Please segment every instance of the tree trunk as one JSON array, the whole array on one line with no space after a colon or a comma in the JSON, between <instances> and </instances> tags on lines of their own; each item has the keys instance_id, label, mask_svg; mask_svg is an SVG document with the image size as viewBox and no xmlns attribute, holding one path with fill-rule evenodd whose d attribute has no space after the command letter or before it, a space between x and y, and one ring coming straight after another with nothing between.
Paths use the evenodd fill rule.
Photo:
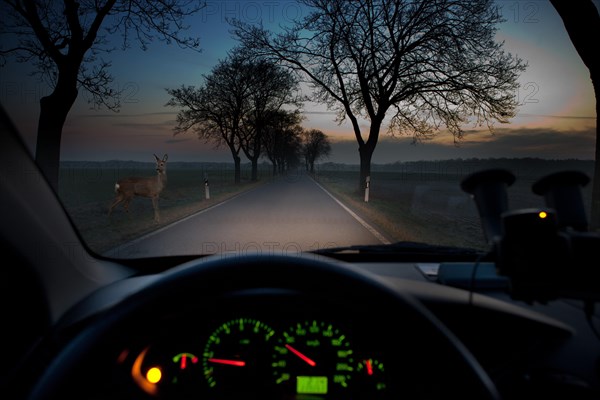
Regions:
<instances>
[{"instance_id":1,"label":"tree trunk","mask_svg":"<svg viewBox=\"0 0 600 400\"><path fill-rule=\"evenodd\" d=\"M49 95L40 99L40 114L38 124L37 140L35 154L36 162L52 188L56 192L58 192L59 180L60 154L62 130L68 114L78 95L75 79L72 84L59 83L53 92Z\"/></svg>"},{"instance_id":2,"label":"tree trunk","mask_svg":"<svg viewBox=\"0 0 600 400\"><path fill-rule=\"evenodd\" d=\"M238 184L239 183L241 182L241 158L237 155L233 155L234 161L234 183Z\"/></svg>"},{"instance_id":3,"label":"tree trunk","mask_svg":"<svg viewBox=\"0 0 600 400\"><path fill-rule=\"evenodd\" d=\"M370 145L366 143L359 147L360 163L360 172L358 186L358 194L364 193L366 185L366 180L371 174L371 161L375 146Z\"/></svg>"},{"instance_id":4,"label":"tree trunk","mask_svg":"<svg viewBox=\"0 0 600 400\"><path fill-rule=\"evenodd\" d=\"M358 186L358 194L364 193L366 186L366 180L371 174L371 164L372 156L377 144L380 131L383 119L383 115L375 117L377 118L372 118L371 125L369 131L369 136L367 141L362 143L359 142L360 172ZM356 126L355 129L359 129Z\"/></svg>"},{"instance_id":5,"label":"tree trunk","mask_svg":"<svg viewBox=\"0 0 600 400\"><path fill-rule=\"evenodd\" d=\"M257 174L258 166L258 157L257 157L250 159L251 163L251 181L257 181L258 179L258 172Z\"/></svg>"}]
</instances>

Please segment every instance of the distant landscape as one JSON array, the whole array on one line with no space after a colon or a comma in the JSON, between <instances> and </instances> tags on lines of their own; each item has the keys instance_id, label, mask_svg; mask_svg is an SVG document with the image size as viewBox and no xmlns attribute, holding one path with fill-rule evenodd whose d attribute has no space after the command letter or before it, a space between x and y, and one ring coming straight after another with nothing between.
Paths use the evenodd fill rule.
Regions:
<instances>
[{"instance_id":1,"label":"distant landscape","mask_svg":"<svg viewBox=\"0 0 600 400\"><path fill-rule=\"evenodd\" d=\"M543 199L531 192L531 183L550 173L563 170L579 170L592 178L594 161L585 160L512 159L503 158L482 160L477 159L411 162L373 165L369 193L369 203L364 203L364 191L358 191L358 165L329 163L318 164L313 178L348 206L394 240L426 241L450 245L482 249L486 247L475 205L467 194L460 189L460 182L471 173L488 168L503 168L512 171L517 177L515 184L509 188L509 205L512 209L544 206ZM109 218L107 210L114 198L114 184L118 178L129 176L153 176L155 163L112 160L100 162L65 161L61 163L59 194L66 209L83 238L95 252L101 253L126 242L218 203L247 190L251 190L274 179L288 179L292 182L296 174L304 173L300 169L289 172L287 176L273 178L271 164L265 163L259 164L259 182L250 181L250 164L242 164L242 182L236 186L233 182L233 163L170 162L167 169L168 182L160 198L161 223L154 223L151 200L143 198L134 198L128 214L118 207ZM589 213L591 184L583 188L585 204ZM206 199L206 182L208 186L210 198Z\"/></svg>"}]
</instances>

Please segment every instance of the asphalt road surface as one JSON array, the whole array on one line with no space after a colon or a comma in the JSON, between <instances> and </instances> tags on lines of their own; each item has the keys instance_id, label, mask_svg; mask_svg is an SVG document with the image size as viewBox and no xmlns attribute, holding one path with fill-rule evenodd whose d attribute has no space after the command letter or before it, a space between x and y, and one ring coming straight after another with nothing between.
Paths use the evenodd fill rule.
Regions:
<instances>
[{"instance_id":1,"label":"asphalt road surface","mask_svg":"<svg viewBox=\"0 0 600 400\"><path fill-rule=\"evenodd\" d=\"M306 175L297 175L292 178L282 178L265 184L191 216L112 250L105 255L127 258L173 255L193 255L235 252L256 252L272 254L287 254L353 244L375 244L388 243L384 236L338 201L316 182Z\"/></svg>"}]
</instances>

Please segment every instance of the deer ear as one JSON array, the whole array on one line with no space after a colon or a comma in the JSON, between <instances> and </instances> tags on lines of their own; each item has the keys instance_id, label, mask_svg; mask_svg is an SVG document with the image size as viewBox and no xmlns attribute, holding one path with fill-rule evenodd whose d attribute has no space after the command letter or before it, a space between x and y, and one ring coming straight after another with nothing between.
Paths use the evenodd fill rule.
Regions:
<instances>
[{"instance_id":1,"label":"deer ear","mask_svg":"<svg viewBox=\"0 0 600 400\"><path fill-rule=\"evenodd\" d=\"M166 153L163 158L163 161L167 161L168 157L168 156Z\"/></svg>"},{"instance_id":2,"label":"deer ear","mask_svg":"<svg viewBox=\"0 0 600 400\"><path fill-rule=\"evenodd\" d=\"M160 159L155 153L154 155L155 159L158 161L160 161Z\"/></svg>"}]
</instances>

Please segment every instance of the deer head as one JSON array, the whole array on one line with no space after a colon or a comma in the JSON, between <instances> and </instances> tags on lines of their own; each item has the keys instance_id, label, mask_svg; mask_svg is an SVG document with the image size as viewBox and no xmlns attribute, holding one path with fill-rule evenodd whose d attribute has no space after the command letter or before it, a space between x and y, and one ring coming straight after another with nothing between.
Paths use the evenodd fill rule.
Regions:
<instances>
[{"instance_id":1,"label":"deer head","mask_svg":"<svg viewBox=\"0 0 600 400\"><path fill-rule=\"evenodd\" d=\"M162 161L155 153L154 156L156 160L157 165L156 170L159 174L165 172L167 159L168 159L168 155L166 154L163 156Z\"/></svg>"}]
</instances>

